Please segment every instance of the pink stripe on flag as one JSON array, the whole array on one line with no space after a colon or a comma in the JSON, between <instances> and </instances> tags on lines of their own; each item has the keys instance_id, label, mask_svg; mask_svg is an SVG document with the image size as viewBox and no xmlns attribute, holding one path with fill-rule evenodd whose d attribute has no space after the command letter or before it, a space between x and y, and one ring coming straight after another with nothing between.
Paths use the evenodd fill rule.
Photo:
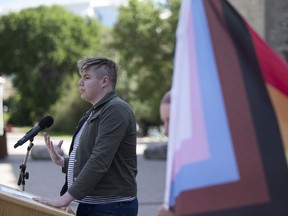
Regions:
<instances>
[{"instance_id":1,"label":"pink stripe on flag","mask_svg":"<svg viewBox=\"0 0 288 216\"><path fill-rule=\"evenodd\" d=\"M189 46L185 48L188 56L188 72L187 77L189 77L189 81L184 83L190 84L184 89L188 89L187 96L187 104L191 110L191 118L183 119L186 121L190 121L186 124L182 122L177 123L178 127L185 127L179 130L190 130L191 137L187 138L180 138L180 145L175 152L174 159L174 167L173 171L172 178L180 171L182 166L193 163L199 162L210 158L209 147L205 127L205 123L203 110L202 105L200 88L199 84L200 84L199 78L197 74L198 73L197 62L197 57L195 51L195 40L193 28L193 21L191 13L191 7L190 5L186 27L189 31L185 34L180 35L184 38L180 39L187 45ZM191 128L188 128L190 124Z\"/></svg>"}]
</instances>

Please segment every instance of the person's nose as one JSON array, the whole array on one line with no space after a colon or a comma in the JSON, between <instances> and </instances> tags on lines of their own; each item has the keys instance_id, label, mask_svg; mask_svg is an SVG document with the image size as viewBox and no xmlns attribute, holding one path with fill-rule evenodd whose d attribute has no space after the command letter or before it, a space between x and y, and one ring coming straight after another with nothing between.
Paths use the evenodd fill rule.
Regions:
<instances>
[{"instance_id":1,"label":"person's nose","mask_svg":"<svg viewBox=\"0 0 288 216\"><path fill-rule=\"evenodd\" d=\"M79 86L83 86L83 82L82 79L83 78L79 79L78 84Z\"/></svg>"}]
</instances>

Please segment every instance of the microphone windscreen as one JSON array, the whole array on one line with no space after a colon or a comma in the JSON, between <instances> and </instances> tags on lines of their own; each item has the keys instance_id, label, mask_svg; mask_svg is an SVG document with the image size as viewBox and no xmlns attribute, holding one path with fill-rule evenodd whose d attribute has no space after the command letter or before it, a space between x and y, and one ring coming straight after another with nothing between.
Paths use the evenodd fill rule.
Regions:
<instances>
[{"instance_id":1,"label":"microphone windscreen","mask_svg":"<svg viewBox=\"0 0 288 216\"><path fill-rule=\"evenodd\" d=\"M48 128L52 125L54 121L52 117L51 116L47 116L42 119L41 120L39 123L39 127L42 129Z\"/></svg>"}]
</instances>

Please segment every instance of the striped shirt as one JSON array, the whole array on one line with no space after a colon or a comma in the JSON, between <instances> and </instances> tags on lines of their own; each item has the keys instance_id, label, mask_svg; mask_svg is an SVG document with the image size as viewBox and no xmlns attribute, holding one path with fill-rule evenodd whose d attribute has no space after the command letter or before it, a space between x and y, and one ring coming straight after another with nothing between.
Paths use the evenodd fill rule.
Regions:
<instances>
[{"instance_id":1,"label":"striped shirt","mask_svg":"<svg viewBox=\"0 0 288 216\"><path fill-rule=\"evenodd\" d=\"M74 180L73 176L74 164L76 153L79 143L81 135L83 130L87 124L88 121L92 114L92 112L89 117L84 123L81 128L76 135L74 139L73 148L72 152L70 154L69 158L67 176L68 187L69 189L72 185ZM80 200L75 200L75 202L83 203L88 204L105 204L109 203L120 202L131 201L135 199L137 197L132 196L126 197L109 197L109 198L98 196L87 196Z\"/></svg>"}]
</instances>

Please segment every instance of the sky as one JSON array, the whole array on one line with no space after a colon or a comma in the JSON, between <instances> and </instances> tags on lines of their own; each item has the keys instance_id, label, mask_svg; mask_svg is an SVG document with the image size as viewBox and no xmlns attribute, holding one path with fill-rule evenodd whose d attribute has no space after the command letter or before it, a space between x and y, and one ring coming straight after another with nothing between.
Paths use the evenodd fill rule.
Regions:
<instances>
[{"instance_id":1,"label":"sky","mask_svg":"<svg viewBox=\"0 0 288 216\"><path fill-rule=\"evenodd\" d=\"M35 7L41 5L48 5L59 4L61 5L66 4L70 4L84 2L89 2L89 0L0 0L0 10L5 11L9 10L8 11L12 10L15 11L20 10L24 8L31 7ZM111 3L119 4L119 3L124 1L122 0L93 0L93 4L97 4L96 3L100 5Z\"/></svg>"},{"instance_id":2,"label":"sky","mask_svg":"<svg viewBox=\"0 0 288 216\"><path fill-rule=\"evenodd\" d=\"M0 0L0 6L2 9L19 8L33 7L36 6L43 4L48 5L56 4L56 3L60 4L59 3L63 4L77 2L87 2L88 0L87 1L83 0L46 0L7 0Z\"/></svg>"}]
</instances>

